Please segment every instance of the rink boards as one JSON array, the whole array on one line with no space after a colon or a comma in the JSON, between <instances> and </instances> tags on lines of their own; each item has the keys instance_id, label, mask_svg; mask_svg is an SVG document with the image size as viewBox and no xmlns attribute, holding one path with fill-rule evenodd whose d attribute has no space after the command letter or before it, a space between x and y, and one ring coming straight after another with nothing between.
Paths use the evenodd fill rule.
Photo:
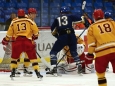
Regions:
<instances>
[{"instance_id":1,"label":"rink boards","mask_svg":"<svg viewBox=\"0 0 115 86\"><path fill-rule=\"evenodd\" d=\"M41 29L40 34L38 38L38 40L36 40L37 47L37 51L40 55L40 56L45 58L48 62L50 61L49 56L50 58L49 53L53 45L56 40L56 38L52 36L51 31L49 30L42 30ZM1 62L4 56L4 52L5 53L3 49L3 45L1 43L0 46L0 62ZM87 53L87 43L86 32L88 31L85 31L81 36L84 40L86 44L86 50L85 50ZM7 31L1 31L0 34L0 40L1 42L4 36L5 38L6 32ZM79 35L80 34L84 31L82 30L75 30L75 33ZM20 57L22 57L21 61L23 61L24 54ZM40 61L39 57L38 60L39 61Z\"/></svg>"}]
</instances>

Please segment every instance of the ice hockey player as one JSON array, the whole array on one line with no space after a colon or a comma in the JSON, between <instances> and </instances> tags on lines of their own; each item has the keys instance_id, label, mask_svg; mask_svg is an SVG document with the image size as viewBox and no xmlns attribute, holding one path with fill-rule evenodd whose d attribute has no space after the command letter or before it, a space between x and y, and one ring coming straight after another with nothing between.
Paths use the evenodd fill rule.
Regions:
<instances>
[{"instance_id":1,"label":"ice hockey player","mask_svg":"<svg viewBox=\"0 0 115 86\"><path fill-rule=\"evenodd\" d=\"M107 11L103 14L105 15L105 19L112 19L112 13L108 11Z\"/></svg>"},{"instance_id":2,"label":"ice hockey player","mask_svg":"<svg viewBox=\"0 0 115 86\"><path fill-rule=\"evenodd\" d=\"M23 73L24 71L24 76L32 76L33 72L28 70L28 68L30 65L30 61L26 53L25 52L21 53L20 57L22 57L23 53L24 55L24 68ZM35 8L29 8L28 11L28 15L26 15L24 16L30 19L34 22L34 20L36 17L37 12ZM18 70L17 68L16 75L19 76L21 74ZM18 62L17 66L19 64L20 60L19 58L17 62ZM33 41L34 43L34 40Z\"/></svg>"},{"instance_id":3,"label":"ice hockey player","mask_svg":"<svg viewBox=\"0 0 115 86\"><path fill-rule=\"evenodd\" d=\"M104 12L100 9L95 9L93 13L93 17L95 21L91 26L89 26L87 35L88 41L88 52L86 56L87 56L87 62L92 62L94 58L94 54L93 54L94 52L96 56L95 61L95 68L98 80L98 86L107 86L107 80L105 75L107 66L108 66L108 63L111 62L113 70L113 73L115 73L115 22L111 19L104 19Z\"/></svg>"},{"instance_id":4,"label":"ice hockey player","mask_svg":"<svg viewBox=\"0 0 115 86\"><path fill-rule=\"evenodd\" d=\"M23 9L19 9L18 12L18 18L11 23L9 29L8 29L6 37L3 38L2 43L3 45L7 45L9 41L9 39L13 36L15 37L15 41L13 42L12 43L12 52L11 59L12 57L11 64L11 76L10 74L11 79L16 76L15 75L17 64L17 59L19 59L21 53L23 52L27 53L28 57L32 63L32 66L38 78L42 78L43 77L40 73L39 71L40 71L37 60L36 52L35 47L35 43L34 45L33 40L36 40L38 38L39 28L38 30L37 26L31 19L25 18L25 13ZM17 48L18 46L18 50Z\"/></svg>"},{"instance_id":5,"label":"ice hockey player","mask_svg":"<svg viewBox=\"0 0 115 86\"><path fill-rule=\"evenodd\" d=\"M73 28L72 27L72 23L74 22L78 23L81 22L85 22L85 25L89 26L89 22L84 21L84 19L80 17L78 17L74 15L70 14L70 9L71 8L67 7L63 6L65 7L61 7L60 12L60 17L57 17L54 21L51 27L51 32L53 36L57 38L56 42L55 42L53 47L50 52L50 58L51 56L50 60L51 64L54 68L49 72L45 73L48 74L52 74L52 75L57 73L57 68L55 67L57 62L57 56L56 56L58 52L62 50L66 45L69 46L70 51L72 56L73 57L75 62L76 62L76 64L78 67L78 71L79 75L82 71L81 64L83 61L81 61L77 53L76 48L76 43L77 39Z\"/></svg>"}]
</instances>

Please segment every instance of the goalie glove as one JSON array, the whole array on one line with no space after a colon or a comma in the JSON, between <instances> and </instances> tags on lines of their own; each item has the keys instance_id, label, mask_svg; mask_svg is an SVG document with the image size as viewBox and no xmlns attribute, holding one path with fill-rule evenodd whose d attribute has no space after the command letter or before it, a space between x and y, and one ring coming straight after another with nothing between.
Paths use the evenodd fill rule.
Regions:
<instances>
[{"instance_id":1,"label":"goalie glove","mask_svg":"<svg viewBox=\"0 0 115 86\"><path fill-rule=\"evenodd\" d=\"M85 48L83 44L77 44L77 51L78 55L81 55L84 51Z\"/></svg>"}]
</instances>

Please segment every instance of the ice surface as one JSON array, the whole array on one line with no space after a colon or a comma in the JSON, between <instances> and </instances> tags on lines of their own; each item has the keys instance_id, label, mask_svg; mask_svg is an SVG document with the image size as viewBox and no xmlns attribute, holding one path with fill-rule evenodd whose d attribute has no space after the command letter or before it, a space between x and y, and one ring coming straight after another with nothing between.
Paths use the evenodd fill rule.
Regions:
<instances>
[{"instance_id":1,"label":"ice surface","mask_svg":"<svg viewBox=\"0 0 115 86\"><path fill-rule=\"evenodd\" d=\"M42 70L41 69L41 74L45 75L44 76L43 80L41 82L39 78L38 79L34 73L32 77L24 77L22 72L22 75L19 77L15 77L13 82L12 80L11 80L9 76L10 74L11 73L0 72L0 86L98 86L97 81L97 77L95 73L87 74L83 74L83 76L80 76L76 74L63 74L62 76L54 77L46 77L46 75L44 71ZM108 72L106 72L106 76L108 84L108 86L115 86L115 79L114 75L115 76L112 72L111 66Z\"/></svg>"}]
</instances>

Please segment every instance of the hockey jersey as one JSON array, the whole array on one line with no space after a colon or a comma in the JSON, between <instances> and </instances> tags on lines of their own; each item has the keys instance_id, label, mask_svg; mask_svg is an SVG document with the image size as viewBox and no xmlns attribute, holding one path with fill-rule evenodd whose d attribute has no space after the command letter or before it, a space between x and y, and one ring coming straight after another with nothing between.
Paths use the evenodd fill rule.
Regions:
<instances>
[{"instance_id":1,"label":"hockey jersey","mask_svg":"<svg viewBox=\"0 0 115 86\"><path fill-rule=\"evenodd\" d=\"M29 39L33 39L32 38L33 35L38 36L39 34L39 30L36 24L35 25L35 21L34 23L31 19L25 18L18 18L14 19L11 23L7 32L7 37L13 37L17 38L19 36L25 36Z\"/></svg>"},{"instance_id":2,"label":"hockey jersey","mask_svg":"<svg viewBox=\"0 0 115 86\"><path fill-rule=\"evenodd\" d=\"M88 28L87 36L88 42L88 53L95 53L96 57L102 56L107 54L115 52L115 22L111 19L102 19L97 21Z\"/></svg>"}]
</instances>

